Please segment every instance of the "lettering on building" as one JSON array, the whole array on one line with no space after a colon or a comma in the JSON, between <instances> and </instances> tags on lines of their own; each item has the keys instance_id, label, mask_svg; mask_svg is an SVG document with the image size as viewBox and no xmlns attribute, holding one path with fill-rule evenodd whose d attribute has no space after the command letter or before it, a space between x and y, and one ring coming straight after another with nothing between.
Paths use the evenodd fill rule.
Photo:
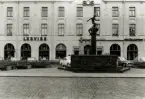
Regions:
<instances>
[{"instance_id":1,"label":"lettering on building","mask_svg":"<svg viewBox=\"0 0 145 99\"><path fill-rule=\"evenodd\" d=\"M23 40L26 41L46 41L47 39L47 37L23 37Z\"/></svg>"}]
</instances>

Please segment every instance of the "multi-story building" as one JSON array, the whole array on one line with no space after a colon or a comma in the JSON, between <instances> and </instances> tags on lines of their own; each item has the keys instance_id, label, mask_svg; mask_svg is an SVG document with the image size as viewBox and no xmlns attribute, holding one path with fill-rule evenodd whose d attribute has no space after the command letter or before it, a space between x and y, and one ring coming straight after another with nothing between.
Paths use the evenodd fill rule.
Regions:
<instances>
[{"instance_id":1,"label":"multi-story building","mask_svg":"<svg viewBox=\"0 0 145 99\"><path fill-rule=\"evenodd\" d=\"M0 49L0 57L4 57L6 59L10 57L15 57L19 59L30 57L34 57L38 59L45 57L50 60L54 60L71 54L89 54L90 44L90 36L88 30L92 25L91 21L87 22L87 20L95 14L98 21L96 22L99 29L97 33L97 41L96 39L97 45L97 55L106 54L115 54L126 58L131 60L138 56L141 57L145 56L145 41L144 43L145 37L145 11L144 13L145 7L145 0L1 0L0 3Z\"/></svg>"}]
</instances>

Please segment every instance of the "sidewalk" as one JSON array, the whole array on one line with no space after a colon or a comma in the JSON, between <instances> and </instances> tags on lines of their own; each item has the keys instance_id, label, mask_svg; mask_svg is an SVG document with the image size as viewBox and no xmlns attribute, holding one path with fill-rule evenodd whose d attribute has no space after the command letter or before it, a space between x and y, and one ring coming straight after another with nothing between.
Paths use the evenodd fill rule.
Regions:
<instances>
[{"instance_id":1,"label":"sidewalk","mask_svg":"<svg viewBox=\"0 0 145 99\"><path fill-rule=\"evenodd\" d=\"M69 71L57 69L56 67L54 68L49 68L33 69L20 69L16 70L4 71L0 71L0 77L53 77L51 78L55 77L62 78L82 77L87 78L85 77L89 78L93 78L97 77L99 78L100 76L100 78L104 77L105 78L114 78L118 77L119 78L123 78L128 77L126 78L139 77L145 77L145 69L138 69L132 68L131 70L127 71L126 71L123 73L76 73Z\"/></svg>"}]
</instances>

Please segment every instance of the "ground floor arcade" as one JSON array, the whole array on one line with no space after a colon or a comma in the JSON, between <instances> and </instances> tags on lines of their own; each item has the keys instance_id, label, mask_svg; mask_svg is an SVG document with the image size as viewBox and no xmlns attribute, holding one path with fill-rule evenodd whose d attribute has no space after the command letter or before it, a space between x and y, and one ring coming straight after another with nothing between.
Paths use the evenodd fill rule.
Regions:
<instances>
[{"instance_id":1,"label":"ground floor arcade","mask_svg":"<svg viewBox=\"0 0 145 99\"><path fill-rule=\"evenodd\" d=\"M50 43L48 41L38 42L37 41L35 42L13 41L5 41L0 42L1 45L0 50L0 57L2 57L5 59L9 59L12 57L14 57L19 60L22 59L26 59L29 57L33 57L38 60L44 58L50 60L55 60L61 58L62 58L71 54L79 55L79 54L83 55L84 54L88 54L89 56L91 46L90 41L89 39L84 39L82 40L64 40L66 41L57 40ZM136 57L138 56L141 57L145 57L145 42L143 41L130 41L112 40L97 40L97 50L96 48L97 55L103 55L107 54L114 55L122 56L128 59L128 60L132 60Z\"/></svg>"}]
</instances>

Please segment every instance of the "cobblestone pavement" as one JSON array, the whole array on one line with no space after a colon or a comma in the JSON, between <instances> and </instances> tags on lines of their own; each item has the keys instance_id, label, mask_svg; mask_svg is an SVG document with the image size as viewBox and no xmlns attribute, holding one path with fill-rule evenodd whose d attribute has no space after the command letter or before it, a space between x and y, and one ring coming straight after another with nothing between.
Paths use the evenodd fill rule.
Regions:
<instances>
[{"instance_id":1,"label":"cobblestone pavement","mask_svg":"<svg viewBox=\"0 0 145 99\"><path fill-rule=\"evenodd\" d=\"M0 77L0 99L144 99L145 97L145 79L139 78L57 78L29 77Z\"/></svg>"}]
</instances>

